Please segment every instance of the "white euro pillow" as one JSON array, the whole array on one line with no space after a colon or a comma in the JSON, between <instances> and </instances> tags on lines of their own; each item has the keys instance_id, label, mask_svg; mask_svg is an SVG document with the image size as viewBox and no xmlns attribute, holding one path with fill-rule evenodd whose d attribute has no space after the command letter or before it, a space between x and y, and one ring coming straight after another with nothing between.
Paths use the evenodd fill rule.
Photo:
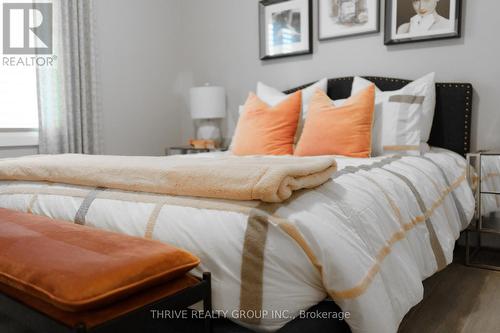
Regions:
<instances>
[{"instance_id":1,"label":"white euro pillow","mask_svg":"<svg viewBox=\"0 0 500 333\"><path fill-rule=\"evenodd\" d=\"M372 133L372 155L376 156L398 152L417 154L423 153L429 149L427 143L429 139L433 121L436 102L435 79L435 73L431 73L410 83L401 89L394 91L382 91L376 87L375 109L374 122ZM353 82L352 91L353 95L373 83L360 77L355 77Z\"/></svg>"},{"instance_id":2,"label":"white euro pillow","mask_svg":"<svg viewBox=\"0 0 500 333\"><path fill-rule=\"evenodd\" d=\"M286 99L288 95L275 88L269 86L261 82L258 81L256 94L261 100L271 106L275 106ZM327 78L323 78L310 86L306 88L302 89L302 119L306 119L309 103L315 92L319 89L325 92L327 91L327 85L328 81Z\"/></svg>"}]
</instances>

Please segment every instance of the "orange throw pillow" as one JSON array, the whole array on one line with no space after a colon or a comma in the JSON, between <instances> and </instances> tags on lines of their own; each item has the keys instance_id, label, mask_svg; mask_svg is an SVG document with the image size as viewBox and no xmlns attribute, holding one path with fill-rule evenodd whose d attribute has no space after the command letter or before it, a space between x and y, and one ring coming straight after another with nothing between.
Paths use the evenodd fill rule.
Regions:
<instances>
[{"instance_id":1,"label":"orange throw pillow","mask_svg":"<svg viewBox=\"0 0 500 333\"><path fill-rule=\"evenodd\" d=\"M322 91L318 90L311 100L309 110L301 137L296 148L295 155L300 156L339 155L351 157L370 157L371 153L371 133L374 110L375 86L371 85L357 94L352 96L342 105L338 107L334 106L328 96Z\"/></svg>"},{"instance_id":2,"label":"orange throw pillow","mask_svg":"<svg viewBox=\"0 0 500 333\"><path fill-rule=\"evenodd\" d=\"M300 91L293 94L282 102L272 107L260 100L254 93L250 93L244 107L244 111L240 117L236 128L236 132L234 138L233 154L241 156L246 155L289 155L293 154L294 139L301 111L301 93Z\"/></svg>"}]
</instances>

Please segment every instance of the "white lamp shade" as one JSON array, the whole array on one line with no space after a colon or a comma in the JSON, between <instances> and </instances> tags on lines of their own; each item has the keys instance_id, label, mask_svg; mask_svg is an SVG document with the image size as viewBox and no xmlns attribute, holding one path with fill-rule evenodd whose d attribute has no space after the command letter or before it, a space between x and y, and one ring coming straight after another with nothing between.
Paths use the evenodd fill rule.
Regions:
<instances>
[{"instance_id":1,"label":"white lamp shade","mask_svg":"<svg viewBox=\"0 0 500 333\"><path fill-rule=\"evenodd\" d=\"M190 110L192 119L209 119L224 118L226 114L226 101L225 90L223 87L207 86L202 87L195 87L190 89Z\"/></svg>"}]
</instances>

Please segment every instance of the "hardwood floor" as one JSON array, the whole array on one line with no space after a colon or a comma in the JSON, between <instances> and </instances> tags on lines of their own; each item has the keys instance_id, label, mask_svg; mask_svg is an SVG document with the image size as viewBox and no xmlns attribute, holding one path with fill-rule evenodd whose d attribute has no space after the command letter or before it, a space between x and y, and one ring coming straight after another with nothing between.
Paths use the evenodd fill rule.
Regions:
<instances>
[{"instance_id":1,"label":"hardwood floor","mask_svg":"<svg viewBox=\"0 0 500 333\"><path fill-rule=\"evenodd\" d=\"M464 266L462 260L458 259L452 265L424 282L425 290L424 300L409 312L401 324L399 333L412 333L416 332L437 333L493 333L500 332L500 272L480 269ZM500 255L493 253L485 253L482 259L500 264Z\"/></svg>"}]
</instances>

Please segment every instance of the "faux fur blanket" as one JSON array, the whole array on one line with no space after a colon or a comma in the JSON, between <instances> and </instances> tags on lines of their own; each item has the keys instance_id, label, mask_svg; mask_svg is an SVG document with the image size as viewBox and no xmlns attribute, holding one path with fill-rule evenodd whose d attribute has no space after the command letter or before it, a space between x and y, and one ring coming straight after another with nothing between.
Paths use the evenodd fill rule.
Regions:
<instances>
[{"instance_id":1,"label":"faux fur blanket","mask_svg":"<svg viewBox=\"0 0 500 333\"><path fill-rule=\"evenodd\" d=\"M288 200L294 191L306 188L313 188L325 183L336 170L337 166L334 157L293 157L289 156L279 157L191 156L145 157L109 156L66 154L62 155L40 155L0 160L0 180L44 181L87 186L110 188L122 190L175 195L237 200L258 200L274 203Z\"/></svg>"}]
</instances>

